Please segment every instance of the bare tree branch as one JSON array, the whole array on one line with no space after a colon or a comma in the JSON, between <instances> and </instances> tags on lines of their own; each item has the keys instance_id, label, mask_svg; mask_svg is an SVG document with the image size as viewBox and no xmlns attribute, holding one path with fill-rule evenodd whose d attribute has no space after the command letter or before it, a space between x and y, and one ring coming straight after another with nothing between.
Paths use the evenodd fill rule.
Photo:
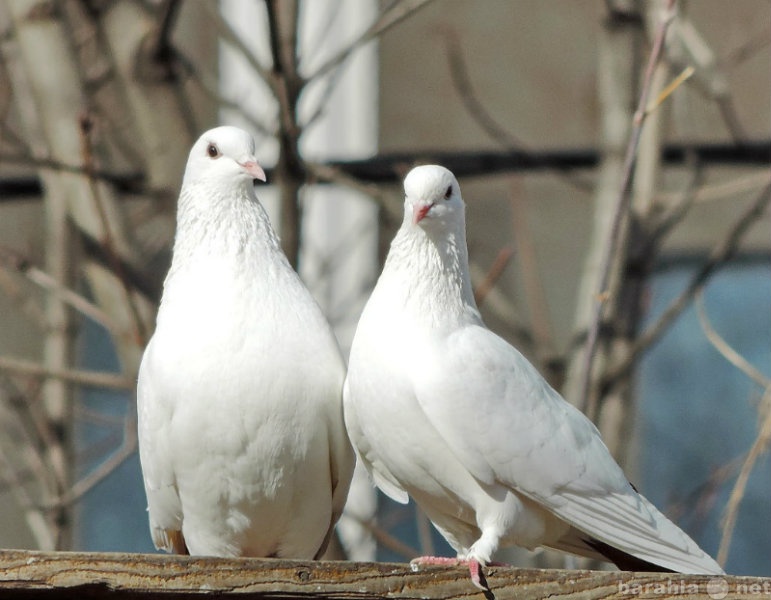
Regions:
<instances>
[{"instance_id":1,"label":"bare tree branch","mask_svg":"<svg viewBox=\"0 0 771 600\"><path fill-rule=\"evenodd\" d=\"M25 257L11 248L0 244L0 265L13 270L23 275L30 281L44 290L54 295L74 309L98 323L113 334L119 336L123 335L111 317L99 307L80 294L63 286L47 273L35 266Z\"/></svg>"},{"instance_id":2,"label":"bare tree branch","mask_svg":"<svg viewBox=\"0 0 771 600\"><path fill-rule=\"evenodd\" d=\"M300 247L302 211L299 199L299 191L305 179L304 164L299 148L299 141L302 131L297 120L297 108L300 94L304 83L298 73L296 46L297 25L299 12L297 2L293 1L276 2L276 0L266 0L273 66L271 73L274 93L279 105L279 119L280 125L277 135L279 146L279 157L275 168L279 189L281 213L280 222L280 236L283 249L290 263L297 267Z\"/></svg>"},{"instance_id":3,"label":"bare tree branch","mask_svg":"<svg viewBox=\"0 0 771 600\"><path fill-rule=\"evenodd\" d=\"M121 464L136 452L137 446L137 428L135 419L127 417L125 421L123 440L120 446L98 466L77 482L62 496L49 506L44 507L49 510L56 507L69 506L81 499L85 494L115 471Z\"/></svg>"},{"instance_id":4,"label":"bare tree branch","mask_svg":"<svg viewBox=\"0 0 771 600\"><path fill-rule=\"evenodd\" d=\"M166 62L174 52L171 42L171 37L182 2L179 0L162 0L158 9L158 17L153 32L148 38L149 42L146 46L151 49L151 53L158 62Z\"/></svg>"},{"instance_id":5,"label":"bare tree branch","mask_svg":"<svg viewBox=\"0 0 771 600\"><path fill-rule=\"evenodd\" d=\"M130 283L123 267L123 263L117 249L111 223L106 210L100 189L91 173L95 168L95 162L92 145L91 136L93 125L90 117L86 112L80 115L79 123L80 127L82 160L88 179L95 211L101 223L103 237L100 241L110 263L110 270L116 277L122 289L126 306L131 317L131 324L135 340L140 347L144 347L149 337L147 330Z\"/></svg>"},{"instance_id":6,"label":"bare tree branch","mask_svg":"<svg viewBox=\"0 0 771 600\"><path fill-rule=\"evenodd\" d=\"M706 313L703 296L703 288L697 291L695 295L695 303L700 324L707 338L716 350L730 363L742 372L755 383L763 388L771 388L771 380L757 369L723 339L712 326Z\"/></svg>"},{"instance_id":7,"label":"bare tree branch","mask_svg":"<svg viewBox=\"0 0 771 600\"><path fill-rule=\"evenodd\" d=\"M386 548L402 556L407 559L410 559L420 555L418 550L406 544L372 521L362 519L354 514L348 515L355 520L372 533L376 540Z\"/></svg>"},{"instance_id":8,"label":"bare tree branch","mask_svg":"<svg viewBox=\"0 0 771 600\"><path fill-rule=\"evenodd\" d=\"M718 61L720 66L726 70L730 70L752 57L761 50L771 43L771 27L767 26L761 31L756 34L751 36L738 46L729 52Z\"/></svg>"},{"instance_id":9,"label":"bare tree branch","mask_svg":"<svg viewBox=\"0 0 771 600\"><path fill-rule=\"evenodd\" d=\"M577 387L580 391L581 405L586 406L589 395L592 370L597 348L598 337L607 290L612 268L613 260L617 256L619 236L621 232L623 221L628 211L630 199L629 191L636 159L637 150L645 117L645 109L648 103L648 96L654 73L662 54L668 26L674 16L675 0L667 0L665 15L659 24L645 74L624 162L621 184L618 194L610 228L601 259L600 275L595 304L590 322L583 365L580 375L581 381Z\"/></svg>"},{"instance_id":10,"label":"bare tree branch","mask_svg":"<svg viewBox=\"0 0 771 600\"><path fill-rule=\"evenodd\" d=\"M673 21L671 30L673 34L669 48L669 57L672 63L681 68L694 67L695 75L694 79L699 85L700 90L717 104L727 128L734 140L739 141L746 139L746 132L742 126L735 108L728 80L721 68L714 52L690 19L682 14L678 14Z\"/></svg>"},{"instance_id":11,"label":"bare tree branch","mask_svg":"<svg viewBox=\"0 0 771 600\"><path fill-rule=\"evenodd\" d=\"M750 449L743 463L736 481L729 497L723 522L722 536L717 557L717 563L725 565L728 555L738 514L739 506L745 493L750 474L758 458L767 450L771 440L771 385L765 391L761 404L761 408L766 413L757 436Z\"/></svg>"},{"instance_id":12,"label":"bare tree branch","mask_svg":"<svg viewBox=\"0 0 771 600\"><path fill-rule=\"evenodd\" d=\"M555 356L553 327L549 314L544 285L538 265L535 243L532 234L532 230L527 221L527 216L521 196L521 186L517 185L517 179L510 178L510 204L512 215L512 234L517 250L517 254L523 280L525 293L530 314L532 333L538 357L542 359Z\"/></svg>"},{"instance_id":13,"label":"bare tree branch","mask_svg":"<svg viewBox=\"0 0 771 600\"><path fill-rule=\"evenodd\" d=\"M45 329L45 316L44 311L39 301L31 295L27 289L22 289L17 280L10 275L10 271L4 268L0 268L0 287L5 295L12 305L18 307L20 314L24 316L40 330Z\"/></svg>"},{"instance_id":14,"label":"bare tree branch","mask_svg":"<svg viewBox=\"0 0 771 600\"><path fill-rule=\"evenodd\" d=\"M503 148L518 150L529 154L533 161L537 163L538 157L530 153L523 142L505 130L490 114L478 98L474 90L460 46L458 35L454 31L446 30L445 35L446 51L453 83L468 113L477 123L485 133ZM571 173L566 169L556 171L557 175L567 183L580 190L587 191L592 190L592 184L576 174Z\"/></svg>"},{"instance_id":15,"label":"bare tree branch","mask_svg":"<svg viewBox=\"0 0 771 600\"><path fill-rule=\"evenodd\" d=\"M747 192L755 191L771 183L771 173L765 170L760 172L742 176L723 182L707 185L702 185L693 192L693 203L702 203L728 200L732 202L740 195ZM683 196L682 192L660 193L655 198L656 204L669 205L680 203Z\"/></svg>"},{"instance_id":16,"label":"bare tree branch","mask_svg":"<svg viewBox=\"0 0 771 600\"><path fill-rule=\"evenodd\" d=\"M704 286L712 274L735 254L743 237L765 212L771 200L771 184L768 184L756 199L745 211L724 238L712 250L707 260L693 277L684 291L672 301L655 323L650 326L635 341L627 360L608 371L605 377L605 385L612 385L617 378L625 376L635 363L639 356L661 337L669 326L686 307L699 290Z\"/></svg>"},{"instance_id":17,"label":"bare tree branch","mask_svg":"<svg viewBox=\"0 0 771 600\"><path fill-rule=\"evenodd\" d=\"M7 396L0 405L0 413L4 433L18 444L14 458L25 463L27 468L18 469L18 472L28 471L34 474L34 482L39 486L36 495L46 498L53 497L60 481L59 475L49 464L48 446L57 443L51 422L41 401L41 380L34 381L24 389L20 388L11 377L5 376L3 380L4 387L8 390Z\"/></svg>"},{"instance_id":18,"label":"bare tree branch","mask_svg":"<svg viewBox=\"0 0 771 600\"><path fill-rule=\"evenodd\" d=\"M121 390L134 390L135 380L121 375L107 373L56 368L44 366L28 360L4 356L0 356L0 371L39 378L60 380L65 383L74 384L81 386Z\"/></svg>"},{"instance_id":19,"label":"bare tree branch","mask_svg":"<svg viewBox=\"0 0 771 600\"><path fill-rule=\"evenodd\" d=\"M238 113L253 130L266 137L272 137L276 135L275 127L270 126L263 121L257 118L239 101L227 97L220 93L218 83L213 76L194 66L193 62L178 50L178 56L185 66L185 74L193 83L197 89L216 105L224 109L229 109ZM202 6L208 6L209 3L202 3Z\"/></svg>"},{"instance_id":20,"label":"bare tree branch","mask_svg":"<svg viewBox=\"0 0 771 600\"><path fill-rule=\"evenodd\" d=\"M32 167L39 169L49 169L62 172L82 175L86 174L86 168L81 165L70 164L47 157L41 157L28 154L8 154L0 153L0 160L3 164ZM140 190L143 182L143 175L136 173L121 173L104 170L96 168L89 173L94 179L101 180L115 185L120 191L129 192L135 192ZM39 195L40 189L38 184L37 189L29 191ZM23 188L19 189L17 195L24 192Z\"/></svg>"},{"instance_id":21,"label":"bare tree branch","mask_svg":"<svg viewBox=\"0 0 771 600\"><path fill-rule=\"evenodd\" d=\"M26 487L19 477L5 449L0 445L0 462L5 467L2 476L17 499L18 504L22 507L27 524L39 548L45 550L54 550L56 546L56 541L43 512L36 508Z\"/></svg>"},{"instance_id":22,"label":"bare tree branch","mask_svg":"<svg viewBox=\"0 0 771 600\"><path fill-rule=\"evenodd\" d=\"M671 202L667 205L662 204L660 196L652 199L652 206L657 208L662 207L660 211L653 211L649 214L645 224L647 228L647 238L643 240L641 250L636 254L646 256L658 252L664 238L684 219L695 202L699 190L704 176L704 171L699 163L695 163L692 169L691 178L684 190L677 199L670 197Z\"/></svg>"},{"instance_id":23,"label":"bare tree branch","mask_svg":"<svg viewBox=\"0 0 771 600\"><path fill-rule=\"evenodd\" d=\"M272 78L269 68L262 64L231 26L223 17L221 13L219 4L206 2L201 5L205 9L220 37L224 42L238 50L242 56L267 86L271 87Z\"/></svg>"},{"instance_id":24,"label":"bare tree branch","mask_svg":"<svg viewBox=\"0 0 771 600\"><path fill-rule=\"evenodd\" d=\"M492 264L486 274L484 280L477 285L474 290L475 300L478 306L481 306L489 293L500 278L514 255L514 250L511 246L507 245L501 248Z\"/></svg>"},{"instance_id":25,"label":"bare tree branch","mask_svg":"<svg viewBox=\"0 0 771 600\"><path fill-rule=\"evenodd\" d=\"M428 4L432 0L396 0L386 7L374 23L355 40L336 55L324 63L313 72L305 77L306 82L322 77L345 62L356 50L384 33Z\"/></svg>"}]
</instances>

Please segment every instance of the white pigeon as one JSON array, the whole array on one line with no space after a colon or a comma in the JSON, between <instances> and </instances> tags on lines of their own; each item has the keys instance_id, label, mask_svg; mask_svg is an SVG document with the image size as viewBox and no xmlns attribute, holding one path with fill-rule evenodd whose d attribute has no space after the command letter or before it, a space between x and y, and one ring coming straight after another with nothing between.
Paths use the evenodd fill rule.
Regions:
<instances>
[{"instance_id":1,"label":"white pigeon","mask_svg":"<svg viewBox=\"0 0 771 600\"><path fill-rule=\"evenodd\" d=\"M463 199L453 173L441 166L419 166L405 177L405 218L392 243L383 271L361 316L352 345L344 394L344 418L355 450L380 489L393 500L406 504L410 495L457 552L458 560L422 557L413 563L468 563L474 583L481 588L482 569L499 547L514 545L530 548L545 546L580 555L609 560L630 570L669 570L686 573L722 574L720 566L632 487L602 441L598 430L582 413L561 398L515 348L486 328L475 303L469 276Z\"/></svg>"},{"instance_id":2,"label":"white pigeon","mask_svg":"<svg viewBox=\"0 0 771 600\"><path fill-rule=\"evenodd\" d=\"M325 317L284 256L266 213L254 193L253 179L266 179L254 156L254 141L248 133L235 127L219 127L202 134L190 152L180 194L173 256L158 314L156 330L143 355L137 384L139 445L152 537L157 549L197 555L317 558L323 551L344 505L355 460L343 423L341 394L346 367Z\"/></svg>"}]
</instances>

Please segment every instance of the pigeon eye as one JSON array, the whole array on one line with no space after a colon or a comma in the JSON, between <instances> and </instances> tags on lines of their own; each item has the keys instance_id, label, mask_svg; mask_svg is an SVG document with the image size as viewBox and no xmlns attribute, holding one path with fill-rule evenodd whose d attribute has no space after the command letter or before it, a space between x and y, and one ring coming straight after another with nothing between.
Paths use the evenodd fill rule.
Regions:
<instances>
[{"instance_id":1,"label":"pigeon eye","mask_svg":"<svg viewBox=\"0 0 771 600\"><path fill-rule=\"evenodd\" d=\"M206 150L207 154L210 158L215 159L219 157L220 153L216 145L214 144L209 144Z\"/></svg>"},{"instance_id":2,"label":"pigeon eye","mask_svg":"<svg viewBox=\"0 0 771 600\"><path fill-rule=\"evenodd\" d=\"M444 197L445 200L449 200L449 199L452 194L452 185L448 186L445 192Z\"/></svg>"}]
</instances>

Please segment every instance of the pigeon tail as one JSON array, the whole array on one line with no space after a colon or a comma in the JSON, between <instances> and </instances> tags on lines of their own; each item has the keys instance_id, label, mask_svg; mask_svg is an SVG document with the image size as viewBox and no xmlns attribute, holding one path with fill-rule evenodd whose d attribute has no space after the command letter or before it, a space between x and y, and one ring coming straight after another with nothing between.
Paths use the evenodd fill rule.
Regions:
<instances>
[{"instance_id":1,"label":"pigeon tail","mask_svg":"<svg viewBox=\"0 0 771 600\"><path fill-rule=\"evenodd\" d=\"M676 571L650 562L630 554L599 540L592 538L587 539L582 539L584 543L614 564L622 571L651 572L675 573Z\"/></svg>"}]
</instances>

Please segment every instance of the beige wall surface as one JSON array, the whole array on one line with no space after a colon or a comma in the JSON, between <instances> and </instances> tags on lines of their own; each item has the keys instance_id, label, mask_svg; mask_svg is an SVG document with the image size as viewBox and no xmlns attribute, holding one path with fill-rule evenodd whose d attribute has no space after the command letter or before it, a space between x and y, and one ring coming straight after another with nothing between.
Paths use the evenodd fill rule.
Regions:
<instances>
[{"instance_id":1,"label":"beige wall surface","mask_svg":"<svg viewBox=\"0 0 771 600\"><path fill-rule=\"evenodd\" d=\"M595 147L600 143L600 109L597 98L598 45L607 11L605 2L509 0L438 0L381 39L380 147L382 151L497 149L501 147L484 132L465 107L451 74L447 49L448 39L456 40L466 64L468 76L476 98L501 129L528 149L538 150ZM502 245L513 243L511 197L513 189L523 208L518 219L530 229L547 302L560 344L566 343L583 255L589 241L593 198L591 191L579 190L547 172L510 177L466 178L460 182L467 208L471 260L482 270L489 268ZM735 51L764 32L771 17L769 2L749 0L733 4L718 0L701 0L680 6L719 60L729 61ZM770 126L771 55L767 47L738 65L724 70L740 122L750 139L767 138ZM694 78L670 97L663 129L664 140L726 142L731 138L717 107ZM758 185L727 200L698 203L665 247L672 254L700 254L711 247L739 211L759 190ZM506 299L527 314L517 267L510 267L500 282ZM757 176L759 169L709 168L705 175L707 183L727 182L741 176ZM686 175L682 169L667 169L656 191L677 192L683 188ZM768 226L755 227L745 250L769 249ZM504 326L487 310L491 326ZM640 58L648 57L649 45L646 41ZM591 182L593 173L586 171L581 175Z\"/></svg>"}]
</instances>

